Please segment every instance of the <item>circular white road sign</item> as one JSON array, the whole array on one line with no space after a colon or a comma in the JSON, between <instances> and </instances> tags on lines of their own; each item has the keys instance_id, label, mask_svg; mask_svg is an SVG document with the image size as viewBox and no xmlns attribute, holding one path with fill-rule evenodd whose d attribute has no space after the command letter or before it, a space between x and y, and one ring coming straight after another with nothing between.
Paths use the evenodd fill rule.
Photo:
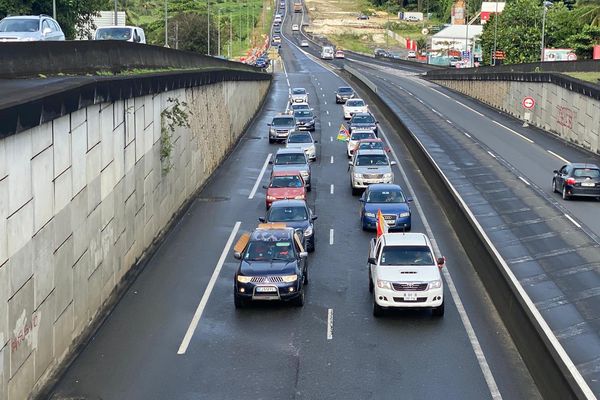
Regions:
<instances>
[{"instance_id":1,"label":"circular white road sign","mask_svg":"<svg viewBox=\"0 0 600 400\"><path fill-rule=\"evenodd\" d=\"M527 96L528 97L523 98L522 103L523 108L530 110L532 110L535 106L535 100L533 97Z\"/></svg>"}]
</instances>

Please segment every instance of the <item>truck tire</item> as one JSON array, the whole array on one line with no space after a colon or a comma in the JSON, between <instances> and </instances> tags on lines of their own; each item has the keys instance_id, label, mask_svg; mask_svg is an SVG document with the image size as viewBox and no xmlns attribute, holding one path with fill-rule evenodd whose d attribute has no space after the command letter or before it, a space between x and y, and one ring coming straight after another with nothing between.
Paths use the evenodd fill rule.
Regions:
<instances>
[{"instance_id":1,"label":"truck tire","mask_svg":"<svg viewBox=\"0 0 600 400\"><path fill-rule=\"evenodd\" d=\"M245 301L236 294L234 294L234 304L236 309L239 309L244 307L245 305Z\"/></svg>"},{"instance_id":2,"label":"truck tire","mask_svg":"<svg viewBox=\"0 0 600 400\"><path fill-rule=\"evenodd\" d=\"M432 309L432 315L438 317L442 317L444 314L444 302L441 302L443 303L439 306Z\"/></svg>"},{"instance_id":3,"label":"truck tire","mask_svg":"<svg viewBox=\"0 0 600 400\"><path fill-rule=\"evenodd\" d=\"M297 307L302 307L304 306L305 298L305 292L303 288L302 290L297 298L293 300L293 305Z\"/></svg>"},{"instance_id":4,"label":"truck tire","mask_svg":"<svg viewBox=\"0 0 600 400\"><path fill-rule=\"evenodd\" d=\"M382 307L377 304L375 300L375 297L373 297L373 316L377 318L382 316L384 311Z\"/></svg>"},{"instance_id":5,"label":"truck tire","mask_svg":"<svg viewBox=\"0 0 600 400\"><path fill-rule=\"evenodd\" d=\"M370 271L369 272L369 292L372 293L373 293L374 287L373 280L372 282L372 277Z\"/></svg>"},{"instance_id":6,"label":"truck tire","mask_svg":"<svg viewBox=\"0 0 600 400\"><path fill-rule=\"evenodd\" d=\"M359 189L352 187L352 195L356 196L357 195L360 193L360 189Z\"/></svg>"}]
</instances>

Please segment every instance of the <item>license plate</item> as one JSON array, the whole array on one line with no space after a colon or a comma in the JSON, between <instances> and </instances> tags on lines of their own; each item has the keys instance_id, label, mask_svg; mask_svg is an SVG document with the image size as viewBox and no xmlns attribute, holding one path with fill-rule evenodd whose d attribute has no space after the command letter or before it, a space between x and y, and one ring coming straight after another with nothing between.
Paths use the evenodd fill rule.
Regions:
<instances>
[{"instance_id":1,"label":"license plate","mask_svg":"<svg viewBox=\"0 0 600 400\"><path fill-rule=\"evenodd\" d=\"M403 297L404 299L404 301L416 301L417 299L417 293L404 293Z\"/></svg>"},{"instance_id":2,"label":"license plate","mask_svg":"<svg viewBox=\"0 0 600 400\"><path fill-rule=\"evenodd\" d=\"M256 288L256 292L259 293L272 293L277 292L277 288L272 286L260 286Z\"/></svg>"},{"instance_id":3,"label":"license plate","mask_svg":"<svg viewBox=\"0 0 600 400\"><path fill-rule=\"evenodd\" d=\"M594 187L595 185L595 183L591 182L583 182L582 181L581 186L586 187Z\"/></svg>"}]
</instances>

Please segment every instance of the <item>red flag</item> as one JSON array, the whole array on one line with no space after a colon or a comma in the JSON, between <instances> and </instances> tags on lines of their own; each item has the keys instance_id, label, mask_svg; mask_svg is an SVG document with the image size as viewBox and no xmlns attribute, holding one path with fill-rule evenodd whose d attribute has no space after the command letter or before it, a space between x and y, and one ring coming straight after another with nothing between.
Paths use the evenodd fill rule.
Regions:
<instances>
[{"instance_id":1,"label":"red flag","mask_svg":"<svg viewBox=\"0 0 600 400\"><path fill-rule=\"evenodd\" d=\"M382 236L380 235L384 234L388 233L388 226L383 216L380 209L378 209L377 216L377 224L376 222L377 229L377 237Z\"/></svg>"}]
</instances>

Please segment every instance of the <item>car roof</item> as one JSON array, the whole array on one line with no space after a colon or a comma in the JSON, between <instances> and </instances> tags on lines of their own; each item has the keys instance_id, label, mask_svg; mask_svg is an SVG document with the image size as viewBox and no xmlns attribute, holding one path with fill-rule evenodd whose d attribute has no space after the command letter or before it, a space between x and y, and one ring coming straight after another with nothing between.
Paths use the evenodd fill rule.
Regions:
<instances>
[{"instance_id":1,"label":"car roof","mask_svg":"<svg viewBox=\"0 0 600 400\"><path fill-rule=\"evenodd\" d=\"M290 227L280 228L272 228L266 227L270 224L261 224L254 230L250 236L250 240L261 241L270 241L291 240L294 232L294 229Z\"/></svg>"},{"instance_id":2,"label":"car roof","mask_svg":"<svg viewBox=\"0 0 600 400\"><path fill-rule=\"evenodd\" d=\"M359 140L359 144L361 143L365 143L378 142L383 143L383 140L379 138L370 138L366 139L361 139ZM366 131L361 129L362 130L356 130L353 132L359 132ZM373 132L372 130L368 130L368 132Z\"/></svg>"},{"instance_id":3,"label":"car roof","mask_svg":"<svg viewBox=\"0 0 600 400\"><path fill-rule=\"evenodd\" d=\"M296 170L285 170L281 171L275 171L272 173L272 177L285 176L301 176L300 171Z\"/></svg>"},{"instance_id":4,"label":"car roof","mask_svg":"<svg viewBox=\"0 0 600 400\"><path fill-rule=\"evenodd\" d=\"M130 26L128 25L124 26L112 25L110 26L106 26L98 27L96 30L104 29L109 28L129 28L133 29L134 28L139 29L143 29L138 26Z\"/></svg>"},{"instance_id":5,"label":"car roof","mask_svg":"<svg viewBox=\"0 0 600 400\"><path fill-rule=\"evenodd\" d=\"M3 19L34 19L38 20L41 18L48 18L52 19L53 18L47 15L13 15L11 16L7 16Z\"/></svg>"},{"instance_id":6,"label":"car roof","mask_svg":"<svg viewBox=\"0 0 600 400\"><path fill-rule=\"evenodd\" d=\"M383 234L384 245L389 246L428 246L427 237L422 233L397 233L389 234Z\"/></svg>"},{"instance_id":7,"label":"car roof","mask_svg":"<svg viewBox=\"0 0 600 400\"><path fill-rule=\"evenodd\" d=\"M394 184L385 184L381 183L383 184L373 184L369 185L367 189L370 191L375 190L390 190L394 189L402 191L402 189L400 185Z\"/></svg>"},{"instance_id":8,"label":"car roof","mask_svg":"<svg viewBox=\"0 0 600 400\"><path fill-rule=\"evenodd\" d=\"M356 154L357 155L387 155L385 151L380 149L359 149Z\"/></svg>"},{"instance_id":9,"label":"car roof","mask_svg":"<svg viewBox=\"0 0 600 400\"><path fill-rule=\"evenodd\" d=\"M287 199L283 199L285 200L278 200L273 202L271 206L271 208L276 207L274 208L283 207L299 206L306 207L306 202L303 200Z\"/></svg>"},{"instance_id":10,"label":"car roof","mask_svg":"<svg viewBox=\"0 0 600 400\"><path fill-rule=\"evenodd\" d=\"M304 150L296 148L281 148L277 151L276 155L283 154L294 154L298 153L305 154L304 151Z\"/></svg>"},{"instance_id":11,"label":"car roof","mask_svg":"<svg viewBox=\"0 0 600 400\"><path fill-rule=\"evenodd\" d=\"M596 169L600 169L596 164L586 163L571 163L570 165L574 168L579 168Z\"/></svg>"},{"instance_id":12,"label":"car roof","mask_svg":"<svg viewBox=\"0 0 600 400\"><path fill-rule=\"evenodd\" d=\"M348 100L349 101L363 101L363 102L365 101L361 98L353 98Z\"/></svg>"},{"instance_id":13,"label":"car roof","mask_svg":"<svg viewBox=\"0 0 600 400\"><path fill-rule=\"evenodd\" d=\"M278 118L288 118L293 119L293 116L289 115L290 114L281 113L279 114L274 116L273 119Z\"/></svg>"},{"instance_id":14,"label":"car roof","mask_svg":"<svg viewBox=\"0 0 600 400\"><path fill-rule=\"evenodd\" d=\"M347 89L354 90L350 87L348 86L342 86L338 87L338 90L343 89Z\"/></svg>"}]
</instances>

